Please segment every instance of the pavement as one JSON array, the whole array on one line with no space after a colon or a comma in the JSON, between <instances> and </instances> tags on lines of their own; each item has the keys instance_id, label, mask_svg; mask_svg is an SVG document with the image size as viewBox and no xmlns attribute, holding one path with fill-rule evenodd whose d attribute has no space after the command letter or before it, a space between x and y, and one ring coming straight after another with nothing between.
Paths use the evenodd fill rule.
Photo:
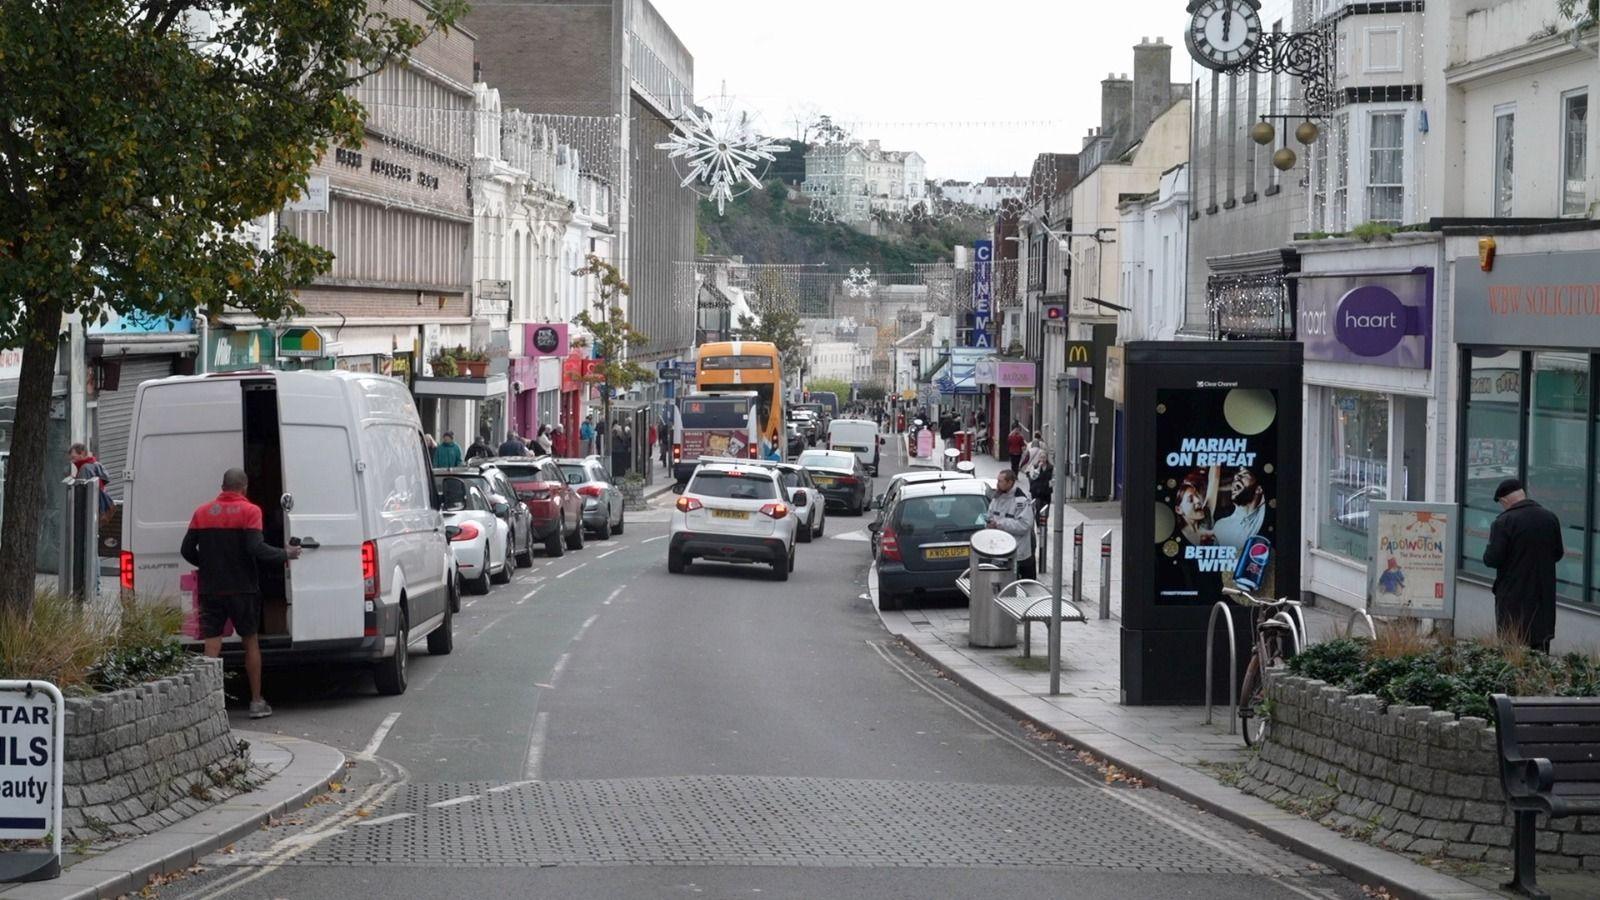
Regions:
<instances>
[{"instance_id":1,"label":"pavement","mask_svg":"<svg viewBox=\"0 0 1600 900\"><path fill-rule=\"evenodd\" d=\"M153 877L188 869L208 854L228 846L297 809L338 779L345 768L345 755L333 747L305 739L236 729L233 736L250 744L253 765L267 773L266 779L251 791L237 795L183 821L104 851L77 855L64 847L64 871L59 878L47 881L4 886L0 900L89 900L118 897L140 891Z\"/></svg>"}]
</instances>

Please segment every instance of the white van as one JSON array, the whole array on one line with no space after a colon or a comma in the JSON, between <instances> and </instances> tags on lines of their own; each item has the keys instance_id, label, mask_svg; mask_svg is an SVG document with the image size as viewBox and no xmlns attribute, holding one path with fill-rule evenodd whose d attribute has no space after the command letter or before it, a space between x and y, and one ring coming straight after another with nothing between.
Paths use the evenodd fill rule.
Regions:
<instances>
[{"instance_id":1,"label":"white van","mask_svg":"<svg viewBox=\"0 0 1600 900\"><path fill-rule=\"evenodd\" d=\"M279 547L297 541L303 554L286 565L263 564L260 571L263 613L259 631L264 662L273 665L356 661L372 664L379 693L400 694L406 689L408 644L426 634L430 654L448 654L452 647L451 595L456 579L417 412L404 384L390 377L343 372L253 371L151 380L138 386L127 460L120 569L123 592L190 608L193 577L179 550L193 510L218 494L225 469L242 466L249 478L248 497L262 509L266 543ZM235 639L224 644L227 658L243 652Z\"/></svg>"},{"instance_id":2,"label":"white van","mask_svg":"<svg viewBox=\"0 0 1600 900\"><path fill-rule=\"evenodd\" d=\"M853 452L870 474L876 478L879 468L879 449L884 440L879 436L877 422L863 419L832 419L828 425L827 449Z\"/></svg>"}]
</instances>

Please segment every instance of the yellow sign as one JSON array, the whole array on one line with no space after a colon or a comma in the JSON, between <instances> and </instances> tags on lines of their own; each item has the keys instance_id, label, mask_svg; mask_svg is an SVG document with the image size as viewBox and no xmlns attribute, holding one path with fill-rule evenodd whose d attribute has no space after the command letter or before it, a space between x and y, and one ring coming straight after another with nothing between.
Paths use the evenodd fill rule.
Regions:
<instances>
[{"instance_id":1,"label":"yellow sign","mask_svg":"<svg viewBox=\"0 0 1600 900\"><path fill-rule=\"evenodd\" d=\"M1071 367L1088 367L1093 365L1095 346L1092 341L1067 341L1066 346L1066 366Z\"/></svg>"}]
</instances>

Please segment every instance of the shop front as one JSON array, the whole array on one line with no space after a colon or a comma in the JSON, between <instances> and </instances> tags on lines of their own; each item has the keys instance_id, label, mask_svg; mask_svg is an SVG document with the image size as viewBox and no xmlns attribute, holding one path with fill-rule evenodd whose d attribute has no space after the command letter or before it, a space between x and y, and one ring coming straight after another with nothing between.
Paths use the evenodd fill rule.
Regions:
<instances>
[{"instance_id":1,"label":"shop front","mask_svg":"<svg viewBox=\"0 0 1600 900\"><path fill-rule=\"evenodd\" d=\"M1485 633L1493 631L1492 570L1481 561L1492 523L1500 511L1492 496L1498 482L1512 476L1522 480L1530 498L1554 512L1561 522L1565 555L1557 565L1557 620L1553 649L1559 652L1591 648L1600 642L1600 566L1595 566L1600 519L1600 423L1592 381L1600 371L1600 231L1589 230L1551 234L1495 235L1479 254L1478 237L1449 238L1454 278L1454 334L1457 344L1459 425L1453 461L1455 490L1462 507L1456 611L1459 633Z\"/></svg>"},{"instance_id":2,"label":"shop front","mask_svg":"<svg viewBox=\"0 0 1600 900\"><path fill-rule=\"evenodd\" d=\"M1319 241L1300 246L1302 270L1295 275L1296 329L1304 350L1304 443L1306 459L1302 590L1353 608L1367 606L1370 504L1384 500L1441 501L1449 491L1434 462L1443 451L1448 416L1448 378L1435 371L1436 266L1443 243L1436 233L1404 235L1377 248L1358 241Z\"/></svg>"}]
</instances>

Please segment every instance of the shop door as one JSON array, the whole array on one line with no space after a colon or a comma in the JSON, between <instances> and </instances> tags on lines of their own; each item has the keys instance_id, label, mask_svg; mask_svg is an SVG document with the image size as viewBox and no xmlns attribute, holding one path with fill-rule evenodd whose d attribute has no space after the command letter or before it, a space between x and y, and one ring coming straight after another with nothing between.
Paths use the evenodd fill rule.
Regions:
<instances>
[{"instance_id":1,"label":"shop door","mask_svg":"<svg viewBox=\"0 0 1600 900\"><path fill-rule=\"evenodd\" d=\"M118 501L124 498L124 473L127 461L133 410L138 388L144 381L167 377L173 374L173 357L169 355L148 357L125 357L122 361L117 391L101 391L97 400L94 428L95 439L90 448L110 475L109 491Z\"/></svg>"}]
</instances>

